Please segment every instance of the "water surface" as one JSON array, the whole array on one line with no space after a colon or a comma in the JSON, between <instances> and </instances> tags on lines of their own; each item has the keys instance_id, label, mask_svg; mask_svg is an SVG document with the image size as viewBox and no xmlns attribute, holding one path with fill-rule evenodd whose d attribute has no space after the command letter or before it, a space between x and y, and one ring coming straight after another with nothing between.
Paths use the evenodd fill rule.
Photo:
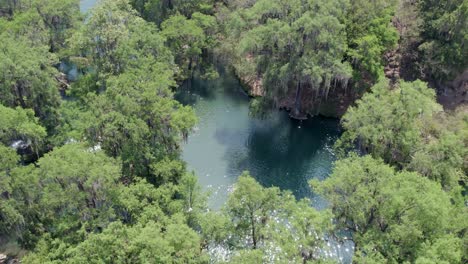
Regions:
<instances>
[{"instance_id":1,"label":"water surface","mask_svg":"<svg viewBox=\"0 0 468 264\"><path fill-rule=\"evenodd\" d=\"M81 12L85 13L85 12L89 11L92 7L94 7L98 1L99 0L80 0L80 8Z\"/></svg>"},{"instance_id":2,"label":"water surface","mask_svg":"<svg viewBox=\"0 0 468 264\"><path fill-rule=\"evenodd\" d=\"M331 147L339 135L340 131L337 120L317 117L302 122L291 120L285 111L276 111L269 117L265 119L256 118L249 115L249 98L242 90L238 81L231 74L222 74L220 78L214 81L194 80L189 88L187 84L180 88L175 98L185 104L193 106L200 121L194 132L189 138L183 149L183 158L191 169L195 171L199 178L200 183L205 189L213 191L209 202L212 207L219 208L225 201L237 178L243 171L248 170L254 178L266 187L277 186L284 190L290 190L299 198L308 197L314 200L314 207L321 208L325 206L324 202L313 194L308 184L309 180L313 178L323 179L329 175L334 157Z\"/></svg>"}]
</instances>

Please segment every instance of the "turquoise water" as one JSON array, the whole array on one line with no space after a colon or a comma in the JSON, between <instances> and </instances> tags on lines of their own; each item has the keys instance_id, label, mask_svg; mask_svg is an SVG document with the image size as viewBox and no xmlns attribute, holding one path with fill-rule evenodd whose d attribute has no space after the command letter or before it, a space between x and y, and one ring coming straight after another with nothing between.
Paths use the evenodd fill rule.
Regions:
<instances>
[{"instance_id":1,"label":"turquoise water","mask_svg":"<svg viewBox=\"0 0 468 264\"><path fill-rule=\"evenodd\" d=\"M86 12L90 10L88 9L91 9L97 2L97 0L80 0L80 8L81 12L85 13Z\"/></svg>"},{"instance_id":2,"label":"turquoise water","mask_svg":"<svg viewBox=\"0 0 468 264\"><path fill-rule=\"evenodd\" d=\"M330 172L334 156L331 147L340 134L337 120L317 117L304 121L291 120L285 111L274 111L269 118L263 119L254 118L249 115L249 98L242 90L238 81L232 75L224 74L218 80L210 81L194 80L189 89L186 84L179 89L176 99L185 104L192 105L200 121L194 132L189 138L183 149L183 158L188 164L189 168L195 171L199 178L201 185L207 190L211 190L212 194L210 201L211 206L218 208L224 203L237 178L243 171L248 170L264 187L277 186L284 190L291 190L298 198L309 197L313 199L315 207L321 208L325 206L324 202L313 194L308 185L308 181L313 178L324 179Z\"/></svg>"}]
</instances>

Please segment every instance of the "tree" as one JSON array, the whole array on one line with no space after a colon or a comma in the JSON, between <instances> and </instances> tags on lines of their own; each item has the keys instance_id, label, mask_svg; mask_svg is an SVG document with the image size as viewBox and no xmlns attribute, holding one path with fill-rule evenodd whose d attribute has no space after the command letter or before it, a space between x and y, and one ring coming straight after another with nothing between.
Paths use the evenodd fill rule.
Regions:
<instances>
[{"instance_id":1,"label":"tree","mask_svg":"<svg viewBox=\"0 0 468 264\"><path fill-rule=\"evenodd\" d=\"M71 31L77 27L81 17L79 6L80 2L76 0L34 0L31 8L35 10L40 16L49 33L49 43L51 52L56 52L65 47L66 41L71 35Z\"/></svg>"},{"instance_id":2,"label":"tree","mask_svg":"<svg viewBox=\"0 0 468 264\"><path fill-rule=\"evenodd\" d=\"M409 83L401 82L398 88L391 90L387 80L382 80L372 88L372 92L365 94L355 107L351 107L343 117L342 122L343 126L346 130L342 137L338 142L338 146L345 147L348 151L357 142L359 149L366 153L370 153L375 157L380 157L389 163L398 165L402 167L410 161L414 151L422 147L425 138L430 132L425 130L426 126L432 119L433 115L441 110L441 106L435 102L435 95L434 91L428 88L426 84L420 81Z\"/></svg>"},{"instance_id":3,"label":"tree","mask_svg":"<svg viewBox=\"0 0 468 264\"><path fill-rule=\"evenodd\" d=\"M353 239L356 249L355 261L370 263L385 261L389 263L400 263L406 261L412 262L419 258L424 256L426 248L431 244L450 243L450 247L456 252L462 251L460 240L456 235L461 230L455 222L459 213L466 216L466 212L460 212L451 204L450 196L441 189L440 185L423 177L417 173L404 171L396 172L382 161L374 159L370 156L359 157L352 156L337 162L332 174L328 179L322 182L312 182L313 187L330 202L338 230L345 228L353 231ZM460 254L448 255L440 254L441 261L456 261L451 263L462 263Z\"/></svg>"},{"instance_id":4,"label":"tree","mask_svg":"<svg viewBox=\"0 0 468 264\"><path fill-rule=\"evenodd\" d=\"M355 145L361 152L370 154L374 157L383 159L390 164L417 172L441 184L444 189L460 193L459 183L466 181L466 167L463 160L466 153L465 143L465 125L463 121L466 117L462 109L457 115L445 114L441 111L441 106L436 103L434 91L428 88L425 83L418 81L408 83L403 81L393 90L389 88L387 81L381 81L372 88L372 92L364 95L362 99L343 116L342 123L346 130L336 144L337 148L346 152L356 150Z\"/></svg>"},{"instance_id":5,"label":"tree","mask_svg":"<svg viewBox=\"0 0 468 264\"><path fill-rule=\"evenodd\" d=\"M158 33L154 26L140 18L126 1L104 1L93 11L92 15L84 26L76 35L76 49L84 56L78 60L84 60L87 66L96 70L87 73L95 83L94 89L89 89L87 81L72 89L86 104L79 115L82 122L71 122L71 130L84 128L83 136L92 146L101 146L109 156L121 158L123 173L129 180L136 176L148 177L150 183L157 184L163 177L156 174L159 166L174 166L180 152L179 143L187 137L196 121L192 108L183 106L173 99L173 94L170 88L175 85L173 78L175 70L171 53L164 45L166 39Z\"/></svg>"},{"instance_id":6,"label":"tree","mask_svg":"<svg viewBox=\"0 0 468 264\"><path fill-rule=\"evenodd\" d=\"M124 175L129 177L154 175L151 166L163 166L163 159L173 160L177 159L180 152L179 144L182 139L186 138L197 120L191 107L183 106L172 98L172 93L168 88L168 84L172 82L170 72L157 64L147 68L135 69L119 75L108 80L108 87L104 94L90 97L88 110L92 112L92 116L86 116L93 119L87 121L86 134L89 142L95 145L100 144L105 151L112 157L122 157ZM156 183L154 178L151 182Z\"/></svg>"},{"instance_id":7,"label":"tree","mask_svg":"<svg viewBox=\"0 0 468 264\"><path fill-rule=\"evenodd\" d=\"M209 249L220 245L229 248L234 252L232 260L234 262L252 258L255 259L260 258L269 263L298 262L320 262L325 260L324 256L320 254L320 249L325 246L322 239L327 231L331 229L330 219L331 215L329 211L319 212L310 206L311 202L308 198L297 202L295 198L289 191L281 192L277 187L264 188L250 176L248 172L244 172L239 178L232 193L229 197L225 207L221 213L208 213L206 220L202 216L200 221L205 248Z\"/></svg>"},{"instance_id":8,"label":"tree","mask_svg":"<svg viewBox=\"0 0 468 264\"><path fill-rule=\"evenodd\" d=\"M72 59L84 70L91 66L97 75L98 85L105 88L105 80L112 75L118 75L126 70L138 66L142 61L149 62L153 65L158 65L173 69L171 52L163 46L165 39L158 33L155 27L138 16L134 9L130 6L126 0L111 1L107 0L102 2L94 8L89 18L86 22L74 35L71 39L72 49L77 56Z\"/></svg>"},{"instance_id":9,"label":"tree","mask_svg":"<svg viewBox=\"0 0 468 264\"><path fill-rule=\"evenodd\" d=\"M38 167L33 166L17 167L9 170L6 179L9 184L7 196L2 196L2 203L10 204L22 216L14 223L14 227L6 232L11 235L16 231L16 235L24 247L32 248L42 234L47 233L54 238L59 237L68 243L79 240L83 234L105 228L114 216L113 207L116 201L116 194L119 185L118 181L120 177L119 168L112 159L107 157L101 152L94 153L77 144L69 144L46 155L37 162Z\"/></svg>"},{"instance_id":10,"label":"tree","mask_svg":"<svg viewBox=\"0 0 468 264\"><path fill-rule=\"evenodd\" d=\"M347 53L348 61L354 65L354 73L353 79L357 81L359 89L367 83L374 84L383 73L384 62L383 61L383 53L396 46L399 37L395 28L391 23L392 17L395 13L397 1L376 1L352 0L346 14L346 31L348 42L348 49Z\"/></svg>"},{"instance_id":11,"label":"tree","mask_svg":"<svg viewBox=\"0 0 468 264\"><path fill-rule=\"evenodd\" d=\"M247 236L253 249L256 249L264 236L264 231L266 224L271 216L270 214L274 209L275 205L279 203L279 189L275 188L267 189L263 189L254 179L250 177L248 173L244 172L239 178L235 190L229 198L227 205L227 211L233 221L235 229L239 230L242 236Z\"/></svg>"},{"instance_id":12,"label":"tree","mask_svg":"<svg viewBox=\"0 0 468 264\"><path fill-rule=\"evenodd\" d=\"M435 181L439 182L448 190L455 188L459 185L459 182L466 182L466 175L464 172L464 159L467 155L467 150L462 138L453 133L448 132L444 132L439 138L432 140L422 148L414 153L414 155L408 167L409 169L420 172L423 175Z\"/></svg>"},{"instance_id":13,"label":"tree","mask_svg":"<svg viewBox=\"0 0 468 264\"><path fill-rule=\"evenodd\" d=\"M421 35L424 42L418 47L423 56L423 70L428 75L427 77L437 82L454 79L455 76L465 70L468 64L465 58L468 57L468 49L465 44L468 37L468 4L467 0L443 1L423 0L418 2L419 14L423 21Z\"/></svg>"},{"instance_id":14,"label":"tree","mask_svg":"<svg viewBox=\"0 0 468 264\"><path fill-rule=\"evenodd\" d=\"M192 76L195 69L203 70L202 66L202 55L207 53L207 49L213 46L216 41L213 35L215 34L217 25L215 17L196 12L198 13L193 13L191 19L187 19L185 16L178 14L170 17L162 23L161 27L162 29L161 34L167 38L167 44L175 56L175 61L181 69L178 78L182 80L187 79Z\"/></svg>"},{"instance_id":15,"label":"tree","mask_svg":"<svg viewBox=\"0 0 468 264\"><path fill-rule=\"evenodd\" d=\"M211 0L194 0L190 1L178 0L131 0L130 2L135 9L148 21L154 22L159 25L168 18L173 15L180 14L188 18L191 18L193 13L199 12L205 14L211 14L213 11L213 6L215 1Z\"/></svg>"},{"instance_id":16,"label":"tree","mask_svg":"<svg viewBox=\"0 0 468 264\"><path fill-rule=\"evenodd\" d=\"M57 71L53 66L56 62L54 55L48 52L48 48L44 46L30 46L23 37L15 38L4 32L1 36L2 40L0 44L0 103L8 107L15 107L30 108L34 110L36 116L40 119L42 124L50 131L57 125L59 118L57 112L57 108L60 103L60 99L58 91L58 86L55 78Z\"/></svg>"},{"instance_id":17,"label":"tree","mask_svg":"<svg viewBox=\"0 0 468 264\"><path fill-rule=\"evenodd\" d=\"M38 159L39 156L39 152L47 135L45 128L40 125L38 118L34 117L34 112L30 109L23 109L18 107L14 109L6 107L0 104L0 139L1 143L8 145L15 140L22 140L31 146Z\"/></svg>"},{"instance_id":18,"label":"tree","mask_svg":"<svg viewBox=\"0 0 468 264\"><path fill-rule=\"evenodd\" d=\"M21 261L28 263L39 263L60 262L81 263L85 261L96 263L133 263L162 262L185 263L192 260L196 263L206 263L207 257L200 249L200 237L189 225L191 211L184 212L187 205L194 208L193 212L200 212L197 208L204 203L198 198L198 191L192 177L182 178L180 186L169 183L156 187L142 178L127 185L121 184L120 169L117 163L102 152L83 147L77 144L69 144L52 152L39 160L37 168L29 167L15 169L12 175L11 194L10 199L25 223L14 227L21 230L19 238L29 248L34 250ZM2 201L0 216L8 216L7 220L14 220L14 213L4 212L2 208L7 208Z\"/></svg>"},{"instance_id":19,"label":"tree","mask_svg":"<svg viewBox=\"0 0 468 264\"><path fill-rule=\"evenodd\" d=\"M233 11L226 20L226 37L225 46L232 55L233 64L241 78L252 75L262 78L262 87L265 95L263 99L265 103L258 105L278 107L282 99L288 96L294 98L292 113L296 116L306 113L313 113L315 98L326 98L330 88L336 84L346 85L351 76L351 69L349 63L344 63L342 59L347 48L345 30L345 26L341 19L344 15L348 4L346 1L268 1L256 1L253 5ZM312 94L311 98L303 100L304 94ZM301 105L302 100L309 104Z\"/></svg>"},{"instance_id":20,"label":"tree","mask_svg":"<svg viewBox=\"0 0 468 264\"><path fill-rule=\"evenodd\" d=\"M0 234L7 234L11 230L17 225L23 221L22 215L15 206L15 201L10 199L10 196L12 192L11 183L11 172L17 165L19 161L19 158L14 149L9 148L1 144L0 145L0 197L1 201L0 206Z\"/></svg>"},{"instance_id":21,"label":"tree","mask_svg":"<svg viewBox=\"0 0 468 264\"><path fill-rule=\"evenodd\" d=\"M49 33L42 19L37 11L30 6L31 2L28 1L28 6L24 5L24 1L21 1L21 4L18 4L14 11L11 11L14 16L7 18L0 18L0 32L13 38L18 39L18 41L26 42L25 44L32 46L49 46Z\"/></svg>"},{"instance_id":22,"label":"tree","mask_svg":"<svg viewBox=\"0 0 468 264\"><path fill-rule=\"evenodd\" d=\"M112 224L101 233L91 235L86 240L74 247L69 247L57 240L43 240L38 247L37 253L32 254L24 258L24 263L41 263L61 261L66 261L70 263L127 263L130 261L132 263L185 263L189 262L198 263L207 263L207 257L198 251L199 237L195 232L187 226L173 218L173 223L165 227L154 221L129 227L117 222Z\"/></svg>"}]
</instances>

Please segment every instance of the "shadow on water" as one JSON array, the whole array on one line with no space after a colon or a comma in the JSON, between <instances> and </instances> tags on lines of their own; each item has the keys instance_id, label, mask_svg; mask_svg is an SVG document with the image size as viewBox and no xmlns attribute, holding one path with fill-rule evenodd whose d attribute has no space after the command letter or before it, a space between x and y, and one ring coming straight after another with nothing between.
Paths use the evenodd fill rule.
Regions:
<instances>
[{"instance_id":1,"label":"shadow on water","mask_svg":"<svg viewBox=\"0 0 468 264\"><path fill-rule=\"evenodd\" d=\"M289 119L286 113L278 113L275 119L259 120L253 119L248 130L248 136L243 135L241 131L236 131L221 129L216 130L216 139L219 143L228 146L223 158L227 163L228 171L238 173L247 169L264 187L277 186L285 190L291 190L298 198L313 197L307 181L315 177L323 179L329 174L333 157L330 148L339 133L338 126L335 120L329 120L321 118L314 118L305 122L301 122Z\"/></svg>"},{"instance_id":2,"label":"shadow on water","mask_svg":"<svg viewBox=\"0 0 468 264\"><path fill-rule=\"evenodd\" d=\"M246 94L240 87L238 80L233 75L223 71L221 77L214 80L203 80L198 78L194 78L191 80L185 81L178 89L178 91L175 95L175 99L184 104L185 105L194 105L201 99L209 101L215 101L221 97L225 97L229 99L230 103L234 103L237 105L245 105L248 100L248 96Z\"/></svg>"},{"instance_id":3,"label":"shadow on water","mask_svg":"<svg viewBox=\"0 0 468 264\"><path fill-rule=\"evenodd\" d=\"M250 171L251 175L264 186L277 186L284 190L290 190L299 198L308 197L319 202L313 206L320 208L324 207L323 201L316 199L308 185L308 181L312 178L324 179L330 172L334 157L331 147L340 134L338 120L315 117L305 121L291 120L286 112L282 111L273 112L267 119L259 119L249 115L249 101L248 97L241 88L239 82L232 74L224 73L217 80L209 81L194 79L190 86L186 84L177 92L176 99L184 104L192 105L200 119L200 124L184 149L183 157L191 168L199 175L202 186L217 189L212 198L214 207L219 207L225 200L230 187L244 170Z\"/></svg>"}]
</instances>

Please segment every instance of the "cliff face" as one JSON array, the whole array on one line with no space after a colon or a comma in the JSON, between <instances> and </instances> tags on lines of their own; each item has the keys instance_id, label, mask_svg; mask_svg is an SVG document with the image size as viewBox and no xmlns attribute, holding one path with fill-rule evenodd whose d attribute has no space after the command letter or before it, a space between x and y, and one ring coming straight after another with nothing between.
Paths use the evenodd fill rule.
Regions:
<instances>
[{"instance_id":1,"label":"cliff face","mask_svg":"<svg viewBox=\"0 0 468 264\"><path fill-rule=\"evenodd\" d=\"M302 90L300 95L297 99L295 89L291 89L285 97L280 100L279 105L280 108L290 111L290 117L298 119L305 119L309 116L322 115L322 116L338 118L342 116L357 97L356 95L345 88L337 87L330 88L329 92L322 90L316 90L306 86ZM294 111L298 105L299 106L298 111Z\"/></svg>"},{"instance_id":2,"label":"cliff face","mask_svg":"<svg viewBox=\"0 0 468 264\"><path fill-rule=\"evenodd\" d=\"M423 59L423 55L419 52L420 46L423 42L421 35L422 20L419 16L416 0L405 0L400 2L397 12L392 21L393 26L398 30L400 38L398 45L395 49L387 52L384 57L386 62L385 71L385 76L395 83L400 79L407 81L413 81L420 79L428 83L429 86L436 90L437 94L437 100L446 110L452 110L463 104L468 103L468 68L458 74L453 80L447 81L439 81L434 79L429 75L425 73L422 63Z\"/></svg>"},{"instance_id":3,"label":"cliff face","mask_svg":"<svg viewBox=\"0 0 468 264\"><path fill-rule=\"evenodd\" d=\"M424 70L423 60L420 47L423 42L421 31L422 20L419 16L417 0L404 0L399 2L397 11L391 22L398 32L400 38L396 47L385 52L382 56L385 77L390 80L391 85L397 85L400 80L409 81L422 80L437 91L437 98L439 103L449 110L454 109L459 105L468 103L468 69L461 73L452 81L441 81L433 80ZM350 88L352 84L332 86L329 91L313 89L304 85L300 88L290 87L286 94L280 96L276 104L280 108L288 110L292 118L305 119L311 115L321 115L329 117L341 117L346 111L365 91L357 91ZM248 55L245 59L245 64L239 64L237 75L248 93L253 97L264 96L266 92L264 88L262 77L255 73L250 75L250 72L255 72L255 67L250 67L254 56ZM366 72L362 72L360 84L356 87L372 87L374 83L372 76L366 76Z\"/></svg>"},{"instance_id":4,"label":"cliff face","mask_svg":"<svg viewBox=\"0 0 468 264\"><path fill-rule=\"evenodd\" d=\"M250 96L255 97L261 97L265 95L265 92L263 88L263 80L261 76L254 75L246 76L240 76L238 73L237 75L242 85L246 90Z\"/></svg>"},{"instance_id":5,"label":"cliff face","mask_svg":"<svg viewBox=\"0 0 468 264\"><path fill-rule=\"evenodd\" d=\"M305 119L309 116L321 115L327 117L339 118L345 113L348 108L359 96L345 87L333 87L327 92L323 90L315 90L308 86L302 87L299 97L295 88L290 88L286 95L281 98L278 103L278 108L288 110L292 118L299 119ZM237 75L248 94L253 97L260 97L265 95L265 91L263 87L263 79L259 76L241 76ZM297 111L294 110L299 106Z\"/></svg>"}]
</instances>

